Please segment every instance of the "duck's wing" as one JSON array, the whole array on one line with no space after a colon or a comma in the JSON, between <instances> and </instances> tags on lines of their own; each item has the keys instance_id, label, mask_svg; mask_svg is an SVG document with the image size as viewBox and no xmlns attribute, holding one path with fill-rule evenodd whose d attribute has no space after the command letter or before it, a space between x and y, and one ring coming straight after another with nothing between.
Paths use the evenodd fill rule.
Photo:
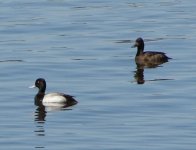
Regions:
<instances>
[{"instance_id":1,"label":"duck's wing","mask_svg":"<svg viewBox=\"0 0 196 150\"><path fill-rule=\"evenodd\" d=\"M149 61L161 61L165 62L169 60L167 59L171 59L169 57L168 58L164 52L147 51L143 53L144 57L144 59L147 58L145 59L149 59Z\"/></svg>"}]
</instances>

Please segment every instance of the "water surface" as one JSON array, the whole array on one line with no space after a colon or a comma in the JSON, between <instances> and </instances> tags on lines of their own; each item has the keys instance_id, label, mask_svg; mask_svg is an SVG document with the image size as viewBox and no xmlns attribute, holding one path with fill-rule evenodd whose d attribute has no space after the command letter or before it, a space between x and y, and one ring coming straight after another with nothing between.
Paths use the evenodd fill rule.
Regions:
<instances>
[{"instance_id":1,"label":"water surface","mask_svg":"<svg viewBox=\"0 0 196 150\"><path fill-rule=\"evenodd\" d=\"M9 0L0 2L1 21L0 26L0 49L1 53L0 62L1 71L0 76L1 85L0 126L0 141L1 149L37 149L104 150L128 150L132 149L143 150L163 150L167 149L174 150L194 150L196 146L196 122L195 81L196 69L195 50L196 18L194 13L196 4L192 0L184 1L179 0L165 1L160 0L156 1L113 1L109 0L105 1L57 0L26 1ZM64 92L75 96L79 103L72 107L65 109L52 109L39 108L34 105L34 97L37 91L28 88L39 76L46 79L48 92L55 91ZM136 76L137 69L134 59L137 49L130 49L136 37L144 37L146 45L146 50L164 51L172 60L156 68L143 68L143 84L138 84Z\"/></svg>"}]
</instances>

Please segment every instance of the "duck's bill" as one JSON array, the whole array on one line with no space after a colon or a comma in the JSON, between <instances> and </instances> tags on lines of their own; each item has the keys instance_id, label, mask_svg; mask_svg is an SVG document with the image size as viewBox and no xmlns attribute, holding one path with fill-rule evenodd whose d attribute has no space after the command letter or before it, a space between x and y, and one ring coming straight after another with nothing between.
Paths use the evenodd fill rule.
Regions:
<instances>
[{"instance_id":1,"label":"duck's bill","mask_svg":"<svg viewBox=\"0 0 196 150\"><path fill-rule=\"evenodd\" d=\"M139 42L135 42L133 46L132 44L132 48L134 48L140 45L137 43Z\"/></svg>"},{"instance_id":2,"label":"duck's bill","mask_svg":"<svg viewBox=\"0 0 196 150\"><path fill-rule=\"evenodd\" d=\"M138 45L137 41L135 44L134 42L134 46L133 44L131 48L134 48L138 46Z\"/></svg>"},{"instance_id":3,"label":"duck's bill","mask_svg":"<svg viewBox=\"0 0 196 150\"><path fill-rule=\"evenodd\" d=\"M30 88L35 88L37 86L33 85L31 86L28 87Z\"/></svg>"}]
</instances>

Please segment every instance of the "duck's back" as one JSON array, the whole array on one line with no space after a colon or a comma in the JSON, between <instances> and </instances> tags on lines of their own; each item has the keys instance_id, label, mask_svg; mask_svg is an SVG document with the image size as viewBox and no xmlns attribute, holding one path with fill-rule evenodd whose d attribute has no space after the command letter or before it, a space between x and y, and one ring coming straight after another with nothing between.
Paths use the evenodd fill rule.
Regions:
<instances>
[{"instance_id":1,"label":"duck's back","mask_svg":"<svg viewBox=\"0 0 196 150\"><path fill-rule=\"evenodd\" d=\"M144 52L142 55L137 56L136 59L137 61L139 58L140 61L153 62L167 62L170 58L165 55L165 53L161 52L149 51Z\"/></svg>"}]
</instances>

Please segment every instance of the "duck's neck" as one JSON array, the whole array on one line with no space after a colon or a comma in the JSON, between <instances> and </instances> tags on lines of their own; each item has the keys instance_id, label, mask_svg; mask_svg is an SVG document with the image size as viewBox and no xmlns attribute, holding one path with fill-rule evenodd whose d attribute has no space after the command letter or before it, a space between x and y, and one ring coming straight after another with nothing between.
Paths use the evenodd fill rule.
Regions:
<instances>
[{"instance_id":1,"label":"duck's neck","mask_svg":"<svg viewBox=\"0 0 196 150\"><path fill-rule=\"evenodd\" d=\"M39 89L38 93L36 94L34 100L35 100L34 103L35 105L40 106L42 105L42 101L44 97L45 93L45 89L47 88L41 88L43 89Z\"/></svg>"},{"instance_id":2,"label":"duck's neck","mask_svg":"<svg viewBox=\"0 0 196 150\"><path fill-rule=\"evenodd\" d=\"M35 98L35 105L37 105L37 106L42 104L42 101L44 97L45 93L46 87L41 87L43 88L39 89L38 93L36 94L34 100Z\"/></svg>"},{"instance_id":3,"label":"duck's neck","mask_svg":"<svg viewBox=\"0 0 196 150\"><path fill-rule=\"evenodd\" d=\"M43 93L39 93L35 95L34 100L34 104L37 106L41 106L42 105L42 101L44 97L45 94Z\"/></svg>"},{"instance_id":4,"label":"duck's neck","mask_svg":"<svg viewBox=\"0 0 196 150\"><path fill-rule=\"evenodd\" d=\"M38 93L43 94L45 94L46 87L41 87L43 88L40 88Z\"/></svg>"},{"instance_id":5,"label":"duck's neck","mask_svg":"<svg viewBox=\"0 0 196 150\"><path fill-rule=\"evenodd\" d=\"M138 47L137 50L136 56L138 56L142 55L144 50L144 46L140 47Z\"/></svg>"}]
</instances>

